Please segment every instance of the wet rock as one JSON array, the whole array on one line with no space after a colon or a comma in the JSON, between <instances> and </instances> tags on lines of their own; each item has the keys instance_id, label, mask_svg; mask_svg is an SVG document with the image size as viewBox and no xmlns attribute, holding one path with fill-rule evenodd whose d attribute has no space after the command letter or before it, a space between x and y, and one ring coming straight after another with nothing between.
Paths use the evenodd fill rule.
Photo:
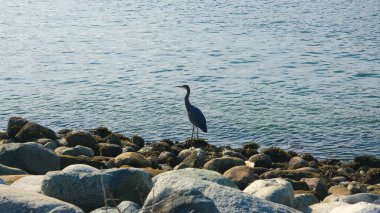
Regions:
<instances>
[{"instance_id":1,"label":"wet rock","mask_svg":"<svg viewBox=\"0 0 380 213\"><path fill-rule=\"evenodd\" d=\"M57 148L53 151L57 154L62 154L63 151L71 147L62 146Z\"/></svg>"},{"instance_id":2,"label":"wet rock","mask_svg":"<svg viewBox=\"0 0 380 213\"><path fill-rule=\"evenodd\" d=\"M132 143L136 145L140 148L141 148L145 146L145 142L143 138L139 136L135 135L131 137L131 143Z\"/></svg>"},{"instance_id":3,"label":"wet rock","mask_svg":"<svg viewBox=\"0 0 380 213\"><path fill-rule=\"evenodd\" d=\"M308 165L308 163L302 158L298 156L291 158L291 160L289 162L289 169L296 169L304 167L307 167Z\"/></svg>"},{"instance_id":4,"label":"wet rock","mask_svg":"<svg viewBox=\"0 0 380 213\"><path fill-rule=\"evenodd\" d=\"M71 131L71 132L67 134L66 139L67 142L69 147L74 147L78 145L84 146L92 149L93 150L97 150L97 144L95 140L89 132L81 130L82 131Z\"/></svg>"},{"instance_id":5,"label":"wet rock","mask_svg":"<svg viewBox=\"0 0 380 213\"><path fill-rule=\"evenodd\" d=\"M259 149L260 145L253 141L251 141L243 143L243 149L255 149L255 150Z\"/></svg>"},{"instance_id":6,"label":"wet rock","mask_svg":"<svg viewBox=\"0 0 380 213\"><path fill-rule=\"evenodd\" d=\"M58 156L60 160L60 169L62 169L68 166L76 164L85 164L99 169L102 168L107 168L106 164L104 162L95 160L92 158L84 156L76 156L62 155L58 155Z\"/></svg>"},{"instance_id":7,"label":"wet rock","mask_svg":"<svg viewBox=\"0 0 380 213\"><path fill-rule=\"evenodd\" d=\"M249 194L254 195L263 199L273 202L289 206L292 204L294 196L294 191L292 186L291 183L285 180L280 178L275 179L257 180L252 183L247 187L244 190L244 192Z\"/></svg>"},{"instance_id":8,"label":"wet rock","mask_svg":"<svg viewBox=\"0 0 380 213\"><path fill-rule=\"evenodd\" d=\"M113 157L115 157L121 154L123 150L122 149L119 145L113 144L103 143L99 143L98 146L99 150L99 154L102 156Z\"/></svg>"},{"instance_id":9,"label":"wet rock","mask_svg":"<svg viewBox=\"0 0 380 213\"><path fill-rule=\"evenodd\" d=\"M174 177L195 179L204 180L216 183L221 185L226 186L233 188L238 188L232 181L217 172L203 169L189 168L184 168L186 169L168 171L158 175L153 178L154 183L155 182L160 178L164 178L162 177L169 178Z\"/></svg>"},{"instance_id":10,"label":"wet rock","mask_svg":"<svg viewBox=\"0 0 380 213\"><path fill-rule=\"evenodd\" d=\"M16 135L21 129L24 125L28 123L29 121L23 118L19 117L13 117L9 118L7 129L7 134L9 138L13 138L14 139Z\"/></svg>"},{"instance_id":11,"label":"wet rock","mask_svg":"<svg viewBox=\"0 0 380 213\"><path fill-rule=\"evenodd\" d=\"M18 175L27 174L26 172L22 170L17 168L11 167L1 164L0 165L0 175Z\"/></svg>"},{"instance_id":12,"label":"wet rock","mask_svg":"<svg viewBox=\"0 0 380 213\"><path fill-rule=\"evenodd\" d=\"M90 148L84 146L78 145L72 148L69 148L65 149L62 151L61 152L62 155L79 156L81 155L89 157L93 157L94 155L94 151Z\"/></svg>"},{"instance_id":13,"label":"wet rock","mask_svg":"<svg viewBox=\"0 0 380 213\"><path fill-rule=\"evenodd\" d=\"M239 166L233 167L225 172L223 175L224 176L229 179L233 181L238 187L241 190L245 189L248 185L254 181L259 179L259 177L258 175L254 173L254 168L246 167L248 166L242 165L244 166Z\"/></svg>"},{"instance_id":14,"label":"wet rock","mask_svg":"<svg viewBox=\"0 0 380 213\"><path fill-rule=\"evenodd\" d=\"M323 200L328 194L328 188L327 184L323 182L320 178L304 178L300 180L306 182L311 190L316 196L319 200Z\"/></svg>"},{"instance_id":15,"label":"wet rock","mask_svg":"<svg viewBox=\"0 0 380 213\"><path fill-rule=\"evenodd\" d=\"M380 182L380 168L372 168L368 170L365 175L364 182L370 184L379 184Z\"/></svg>"},{"instance_id":16,"label":"wet rock","mask_svg":"<svg viewBox=\"0 0 380 213\"><path fill-rule=\"evenodd\" d=\"M59 200L33 192L29 192L21 189L17 189L12 187L0 184L0 200L1 212L44 212L67 213L84 213L81 209L73 205Z\"/></svg>"},{"instance_id":17,"label":"wet rock","mask_svg":"<svg viewBox=\"0 0 380 213\"><path fill-rule=\"evenodd\" d=\"M380 168L380 159L376 157L372 156L358 156L354 158L354 162L356 162L360 164L362 166L367 166L371 168Z\"/></svg>"},{"instance_id":18,"label":"wet rock","mask_svg":"<svg viewBox=\"0 0 380 213\"><path fill-rule=\"evenodd\" d=\"M146 212L151 212L152 210L151 206L154 204L154 211L157 212L178 212L190 212L192 208L200 210L196 212L208 212L212 213L223 212L272 212L275 208L275 211L280 213L285 212L299 212L291 208L278 204L272 203L244 193L239 190L217 184L209 181L201 180L197 178L190 178L178 176L165 176L157 179L153 188L149 194L142 208ZM175 170L179 172L183 170Z\"/></svg>"},{"instance_id":19,"label":"wet rock","mask_svg":"<svg viewBox=\"0 0 380 213\"><path fill-rule=\"evenodd\" d=\"M360 193L364 193L368 192L367 187L364 185L360 183L353 181L351 182L349 182L347 186L347 190L352 194Z\"/></svg>"},{"instance_id":20,"label":"wet rock","mask_svg":"<svg viewBox=\"0 0 380 213\"><path fill-rule=\"evenodd\" d=\"M42 181L44 177L44 175L30 175L21 178L13 182L11 185L12 188L16 188L31 192L40 193L41 193L41 189Z\"/></svg>"},{"instance_id":21,"label":"wet rock","mask_svg":"<svg viewBox=\"0 0 380 213\"><path fill-rule=\"evenodd\" d=\"M48 196L52 197L71 203L80 207L87 212L100 207L104 205L104 200L102 187L104 187L106 195L106 198L112 198L120 201L125 200L130 200L140 205L142 204L153 185L150 176L145 172L135 169L113 169L101 170L103 171L89 169L84 165L82 170L77 164L74 168L68 167L60 171L46 173L42 183L42 193Z\"/></svg>"},{"instance_id":22,"label":"wet rock","mask_svg":"<svg viewBox=\"0 0 380 213\"><path fill-rule=\"evenodd\" d=\"M349 204L341 202L332 202L330 203L319 203L311 205L310 207L313 213L324 213L328 212L333 213L342 213L340 212L349 213L375 213L380 212L380 208L379 205L371 204L363 202L362 202L355 204Z\"/></svg>"},{"instance_id":23,"label":"wet rock","mask_svg":"<svg viewBox=\"0 0 380 213\"><path fill-rule=\"evenodd\" d=\"M292 185L294 190L310 191L310 189L306 182L300 181L295 181L288 179L288 180Z\"/></svg>"},{"instance_id":24,"label":"wet rock","mask_svg":"<svg viewBox=\"0 0 380 213\"><path fill-rule=\"evenodd\" d=\"M331 179L331 180L336 183L338 183L342 182L347 181L347 178L343 176L338 176Z\"/></svg>"},{"instance_id":25,"label":"wet rock","mask_svg":"<svg viewBox=\"0 0 380 213\"><path fill-rule=\"evenodd\" d=\"M309 208L309 206L314 204L319 203L319 201L313 193L306 193L302 194L297 194L295 195L291 206L296 209L303 212L311 212L311 208Z\"/></svg>"},{"instance_id":26,"label":"wet rock","mask_svg":"<svg viewBox=\"0 0 380 213\"><path fill-rule=\"evenodd\" d=\"M302 178L306 178L319 177L319 174L314 173L305 171L291 170L274 170L266 172L259 177L262 179L283 178L288 178L292 180L301 180Z\"/></svg>"},{"instance_id":27,"label":"wet rock","mask_svg":"<svg viewBox=\"0 0 380 213\"><path fill-rule=\"evenodd\" d=\"M116 207L102 207L92 211L89 213L137 213L140 208L141 207L137 204L133 202L129 201L123 201Z\"/></svg>"},{"instance_id":28,"label":"wet rock","mask_svg":"<svg viewBox=\"0 0 380 213\"><path fill-rule=\"evenodd\" d=\"M202 168L206 162L206 153L203 149L199 148L197 148L191 151L193 152L183 160L175 169L194 168Z\"/></svg>"},{"instance_id":29,"label":"wet rock","mask_svg":"<svg viewBox=\"0 0 380 213\"><path fill-rule=\"evenodd\" d=\"M42 126L36 123L32 122L29 122L25 124L16 135L15 137L18 141L25 142L32 141L40 138L44 138L55 139L56 137L56 135L54 131L48 128Z\"/></svg>"},{"instance_id":30,"label":"wet rock","mask_svg":"<svg viewBox=\"0 0 380 213\"><path fill-rule=\"evenodd\" d=\"M269 155L263 154L258 154L251 156L249 159L249 161L253 162L255 165L255 167L259 167L270 168L272 167L272 161Z\"/></svg>"},{"instance_id":31,"label":"wet rock","mask_svg":"<svg viewBox=\"0 0 380 213\"><path fill-rule=\"evenodd\" d=\"M289 154L284 150L280 148L276 147L270 147L262 150L262 153L269 155L272 161L277 163L278 162L288 162L290 159L291 158Z\"/></svg>"},{"instance_id":32,"label":"wet rock","mask_svg":"<svg viewBox=\"0 0 380 213\"><path fill-rule=\"evenodd\" d=\"M135 167L150 167L152 166L150 161L143 156L142 154L134 152L126 152L128 153L123 153L117 156L114 161L116 166L127 165L129 165Z\"/></svg>"},{"instance_id":33,"label":"wet rock","mask_svg":"<svg viewBox=\"0 0 380 213\"><path fill-rule=\"evenodd\" d=\"M112 134L108 135L105 139L105 141L109 144L113 144L121 146L121 141L117 135L115 134Z\"/></svg>"},{"instance_id":34,"label":"wet rock","mask_svg":"<svg viewBox=\"0 0 380 213\"><path fill-rule=\"evenodd\" d=\"M53 150L54 150L58 147L56 143L52 142L49 142L43 145L43 146L48 149Z\"/></svg>"},{"instance_id":35,"label":"wet rock","mask_svg":"<svg viewBox=\"0 0 380 213\"><path fill-rule=\"evenodd\" d=\"M233 157L239 158L245 161L248 159L243 155L240 153L236 152L232 150L226 150L222 152L223 157L224 156Z\"/></svg>"},{"instance_id":36,"label":"wet rock","mask_svg":"<svg viewBox=\"0 0 380 213\"><path fill-rule=\"evenodd\" d=\"M348 188L342 185L333 185L335 186L331 186L328 190L328 194L341 195L348 195L353 194L347 189Z\"/></svg>"},{"instance_id":37,"label":"wet rock","mask_svg":"<svg viewBox=\"0 0 380 213\"><path fill-rule=\"evenodd\" d=\"M184 149L180 151L178 155L179 160L182 161L194 152L194 149Z\"/></svg>"},{"instance_id":38,"label":"wet rock","mask_svg":"<svg viewBox=\"0 0 380 213\"><path fill-rule=\"evenodd\" d=\"M158 162L161 163L165 163L173 167L174 167L180 162L177 156L172 153L167 151L163 151L163 153L162 151L158 157Z\"/></svg>"},{"instance_id":39,"label":"wet rock","mask_svg":"<svg viewBox=\"0 0 380 213\"><path fill-rule=\"evenodd\" d=\"M60 161L58 156L53 152L44 148L42 145L32 142L28 142L26 143L12 143L0 145L0 163L8 166L18 168L30 174L44 174L49 171L59 170Z\"/></svg>"},{"instance_id":40,"label":"wet rock","mask_svg":"<svg viewBox=\"0 0 380 213\"><path fill-rule=\"evenodd\" d=\"M359 194L337 196L333 199L329 199L328 202L342 202L346 203L353 204L361 202L365 202L370 203L380 204L380 195L378 195L370 193L357 193ZM326 202L325 200L324 202Z\"/></svg>"},{"instance_id":41,"label":"wet rock","mask_svg":"<svg viewBox=\"0 0 380 213\"><path fill-rule=\"evenodd\" d=\"M209 161L205 164L203 168L206 169L216 171L222 174L227 170L233 167L238 166L245 165L245 163L243 159L232 157L224 157L222 158L216 158Z\"/></svg>"}]
</instances>

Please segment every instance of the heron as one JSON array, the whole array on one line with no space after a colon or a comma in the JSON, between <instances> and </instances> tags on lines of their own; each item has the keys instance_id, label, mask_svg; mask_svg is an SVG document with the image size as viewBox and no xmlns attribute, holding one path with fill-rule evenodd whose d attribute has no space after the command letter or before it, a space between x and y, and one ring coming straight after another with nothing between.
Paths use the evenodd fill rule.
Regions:
<instances>
[{"instance_id":1,"label":"heron","mask_svg":"<svg viewBox=\"0 0 380 213\"><path fill-rule=\"evenodd\" d=\"M191 104L189 100L190 92L190 87L187 85L184 85L180 86L175 86L181 88L188 90L187 91L187 93L184 99L185 103L185 105L188 115L188 117L193 126L191 140L193 140L194 132L195 127L197 131L197 139L199 139L198 130L198 128L202 130L203 132L207 132L207 126L205 117L199 108L196 107Z\"/></svg>"}]
</instances>

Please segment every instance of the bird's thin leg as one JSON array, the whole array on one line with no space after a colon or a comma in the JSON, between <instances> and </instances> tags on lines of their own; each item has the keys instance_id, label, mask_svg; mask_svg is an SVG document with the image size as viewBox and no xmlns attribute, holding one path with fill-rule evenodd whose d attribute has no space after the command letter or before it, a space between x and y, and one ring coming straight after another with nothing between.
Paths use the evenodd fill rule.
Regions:
<instances>
[{"instance_id":1,"label":"bird's thin leg","mask_svg":"<svg viewBox=\"0 0 380 213\"><path fill-rule=\"evenodd\" d=\"M195 128L197 129L197 138L199 141L198 129L199 128Z\"/></svg>"},{"instance_id":2,"label":"bird's thin leg","mask_svg":"<svg viewBox=\"0 0 380 213\"><path fill-rule=\"evenodd\" d=\"M191 138L191 142L193 139L194 129L194 125L193 126L192 135Z\"/></svg>"}]
</instances>

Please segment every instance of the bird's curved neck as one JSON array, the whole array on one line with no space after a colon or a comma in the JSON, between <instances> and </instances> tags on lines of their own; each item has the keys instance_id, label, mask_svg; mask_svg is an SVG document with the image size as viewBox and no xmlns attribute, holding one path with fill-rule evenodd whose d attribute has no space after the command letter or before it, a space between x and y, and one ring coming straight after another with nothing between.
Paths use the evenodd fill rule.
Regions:
<instances>
[{"instance_id":1,"label":"bird's curved neck","mask_svg":"<svg viewBox=\"0 0 380 213\"><path fill-rule=\"evenodd\" d=\"M185 101L186 108L188 105L191 105L189 99L190 93L190 89L187 89L187 93L184 99Z\"/></svg>"}]
</instances>

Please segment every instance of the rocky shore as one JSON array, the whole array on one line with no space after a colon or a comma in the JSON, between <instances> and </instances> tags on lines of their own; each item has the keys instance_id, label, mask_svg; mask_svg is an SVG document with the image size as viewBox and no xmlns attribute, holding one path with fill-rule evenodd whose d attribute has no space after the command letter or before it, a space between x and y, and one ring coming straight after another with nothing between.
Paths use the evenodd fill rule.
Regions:
<instances>
[{"instance_id":1,"label":"rocky shore","mask_svg":"<svg viewBox=\"0 0 380 213\"><path fill-rule=\"evenodd\" d=\"M346 163L335 159L319 160L307 153L297 153L274 147L261 149L255 142L247 142L237 149L226 146L217 147L202 139L190 141L176 142L167 139L147 144L141 136L127 136L113 132L105 127L100 127L89 131L65 129L56 132L46 127L19 117L11 117L8 122L8 129L0 132L0 212L92 212L96 213L167 212L208 212L212 213L247 212L338 212L351 213L358 212L371 213L380 212L380 156L359 156Z\"/></svg>"}]
</instances>

